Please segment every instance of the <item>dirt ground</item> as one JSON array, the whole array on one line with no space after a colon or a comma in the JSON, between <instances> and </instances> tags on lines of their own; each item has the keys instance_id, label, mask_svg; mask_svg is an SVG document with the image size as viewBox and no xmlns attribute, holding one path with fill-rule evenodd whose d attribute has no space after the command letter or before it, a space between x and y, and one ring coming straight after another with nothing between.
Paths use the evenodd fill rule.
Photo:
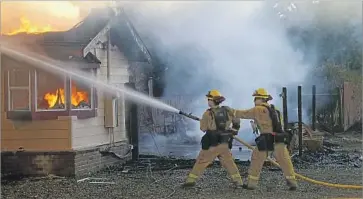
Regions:
<instances>
[{"instance_id":1,"label":"dirt ground","mask_svg":"<svg viewBox=\"0 0 363 199\"><path fill-rule=\"evenodd\" d=\"M258 199L265 198L293 198L297 199L302 198L312 199L317 198L362 198L362 190L337 189L309 183L299 180L299 186L297 191L293 192L287 190L281 171L273 167L266 166L263 170L259 188L253 191L240 189L234 190L231 186L225 170L220 167L217 163L207 169L195 188L183 190L180 186L194 162L193 160L162 159L145 159L142 161L122 167L109 168L94 174L90 177L105 179L93 179L79 182L75 179L51 178L29 178L21 180L10 180L2 179L2 198L13 199L33 198L56 199L85 198L106 199L110 198L157 199L169 198L180 199L185 198L214 199L227 198L231 199L238 198L254 198ZM350 133L348 134L337 134L333 136L326 136L324 143L327 149L321 152L312 153L304 152L302 157L293 157L296 172L314 179L334 183L362 185L362 133ZM247 162L239 162L238 164L241 174L246 178L248 166ZM105 183L91 183L99 180Z\"/></svg>"}]
</instances>

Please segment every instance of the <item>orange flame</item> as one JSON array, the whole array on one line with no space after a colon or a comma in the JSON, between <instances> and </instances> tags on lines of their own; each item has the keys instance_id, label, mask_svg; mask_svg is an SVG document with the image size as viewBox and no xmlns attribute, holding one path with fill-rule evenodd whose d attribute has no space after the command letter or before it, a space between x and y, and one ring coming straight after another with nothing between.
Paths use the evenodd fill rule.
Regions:
<instances>
[{"instance_id":1,"label":"orange flame","mask_svg":"<svg viewBox=\"0 0 363 199\"><path fill-rule=\"evenodd\" d=\"M65 104L65 93L64 89L60 88L58 89L57 89L55 93L53 93L49 92L44 95L44 100L46 100L48 104L48 108L52 108L53 107L57 104ZM71 103L74 106L80 106L78 105L82 102L87 102L85 103L89 104L89 97L87 92L85 91L78 91L77 87L76 86L72 84Z\"/></svg>"},{"instance_id":2,"label":"orange flame","mask_svg":"<svg viewBox=\"0 0 363 199\"><path fill-rule=\"evenodd\" d=\"M56 93L55 94L53 93L47 93L44 95L44 99L48 102L48 107L50 108L54 107L57 103L64 104L65 102L65 94L64 89L57 89Z\"/></svg>"},{"instance_id":3,"label":"orange flame","mask_svg":"<svg viewBox=\"0 0 363 199\"><path fill-rule=\"evenodd\" d=\"M21 23L20 28L17 29L6 34L7 35L14 35L20 33L37 34L52 31L58 31L54 29L49 25L47 25L43 27L38 27L33 24L25 17L21 17L20 20Z\"/></svg>"}]
</instances>

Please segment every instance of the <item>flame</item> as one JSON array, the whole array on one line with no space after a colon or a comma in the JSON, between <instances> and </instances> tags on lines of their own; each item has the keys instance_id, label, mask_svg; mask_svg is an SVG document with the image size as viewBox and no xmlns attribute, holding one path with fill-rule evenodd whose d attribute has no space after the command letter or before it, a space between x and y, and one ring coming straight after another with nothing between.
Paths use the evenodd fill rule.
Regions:
<instances>
[{"instance_id":1,"label":"flame","mask_svg":"<svg viewBox=\"0 0 363 199\"><path fill-rule=\"evenodd\" d=\"M83 17L81 17L80 7L73 2L69 1L7 1L1 3L1 33L7 35L14 35L20 33L29 33L34 34L47 32L52 31L64 31L68 30L81 21Z\"/></svg>"},{"instance_id":2,"label":"flame","mask_svg":"<svg viewBox=\"0 0 363 199\"><path fill-rule=\"evenodd\" d=\"M67 31L84 19L90 12L92 8L108 7L114 5L116 2L108 1L36 1L2 1L1 0L0 12L1 34L8 35L13 35L19 33L42 33L52 31Z\"/></svg>"},{"instance_id":3,"label":"flame","mask_svg":"<svg viewBox=\"0 0 363 199\"><path fill-rule=\"evenodd\" d=\"M7 35L14 35L20 33L36 34L53 31L58 31L55 29L51 29L53 28L49 25L47 25L43 27L38 27L33 24L25 17L21 17L20 20L21 23L20 28L17 29L6 34Z\"/></svg>"},{"instance_id":4,"label":"flame","mask_svg":"<svg viewBox=\"0 0 363 199\"><path fill-rule=\"evenodd\" d=\"M65 104L65 93L64 89L60 88L55 91L54 93L50 92L49 92L44 95L44 100L46 100L48 104L48 108L52 108L53 107L57 104ZM89 103L89 97L87 92L85 91L79 91L76 86L72 83L71 102L72 105L75 106L80 106L78 105L82 102L86 102L88 105Z\"/></svg>"},{"instance_id":5,"label":"flame","mask_svg":"<svg viewBox=\"0 0 363 199\"><path fill-rule=\"evenodd\" d=\"M54 107L57 103L64 104L65 104L65 94L64 89L57 89L57 90L54 95L54 93L47 93L44 95L44 99L48 102L48 108L50 108Z\"/></svg>"},{"instance_id":6,"label":"flame","mask_svg":"<svg viewBox=\"0 0 363 199\"><path fill-rule=\"evenodd\" d=\"M78 106L80 102L85 101L83 102L89 103L88 93L84 91L77 91L77 90L76 86L72 84L72 91L71 100L71 104L75 106Z\"/></svg>"}]
</instances>

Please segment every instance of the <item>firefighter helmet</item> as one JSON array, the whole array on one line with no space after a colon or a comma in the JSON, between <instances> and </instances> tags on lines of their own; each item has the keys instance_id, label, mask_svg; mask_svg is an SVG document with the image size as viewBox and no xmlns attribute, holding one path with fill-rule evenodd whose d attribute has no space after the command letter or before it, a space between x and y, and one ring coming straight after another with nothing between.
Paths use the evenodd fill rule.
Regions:
<instances>
[{"instance_id":1,"label":"firefighter helmet","mask_svg":"<svg viewBox=\"0 0 363 199\"><path fill-rule=\"evenodd\" d=\"M255 91L252 96L265 99L272 100L272 96L267 93L269 92L265 91L267 90L263 88L259 88L256 90Z\"/></svg>"},{"instance_id":2,"label":"firefighter helmet","mask_svg":"<svg viewBox=\"0 0 363 199\"><path fill-rule=\"evenodd\" d=\"M218 90L210 90L206 95L206 98L207 96L208 100L212 100L217 102L220 103L224 101L225 99L222 95Z\"/></svg>"}]
</instances>

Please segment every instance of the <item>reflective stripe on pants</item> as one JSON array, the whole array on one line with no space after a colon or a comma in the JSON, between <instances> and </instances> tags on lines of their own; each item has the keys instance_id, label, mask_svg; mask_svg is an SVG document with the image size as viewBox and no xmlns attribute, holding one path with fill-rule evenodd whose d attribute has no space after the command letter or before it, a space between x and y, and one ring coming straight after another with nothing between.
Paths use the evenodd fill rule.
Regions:
<instances>
[{"instance_id":1,"label":"reflective stripe on pants","mask_svg":"<svg viewBox=\"0 0 363 199\"><path fill-rule=\"evenodd\" d=\"M208 165L211 164L217 156L220 161L222 166L226 169L228 173L231 177L233 181L239 184L242 184L242 179L239 172L238 168L235 163L232 155L227 143L223 143L214 147L211 147L207 150L201 150L197 158L192 170L189 175L187 179L187 182L195 182L203 173ZM198 176L195 178L191 177L191 175L194 176Z\"/></svg>"}]
</instances>

